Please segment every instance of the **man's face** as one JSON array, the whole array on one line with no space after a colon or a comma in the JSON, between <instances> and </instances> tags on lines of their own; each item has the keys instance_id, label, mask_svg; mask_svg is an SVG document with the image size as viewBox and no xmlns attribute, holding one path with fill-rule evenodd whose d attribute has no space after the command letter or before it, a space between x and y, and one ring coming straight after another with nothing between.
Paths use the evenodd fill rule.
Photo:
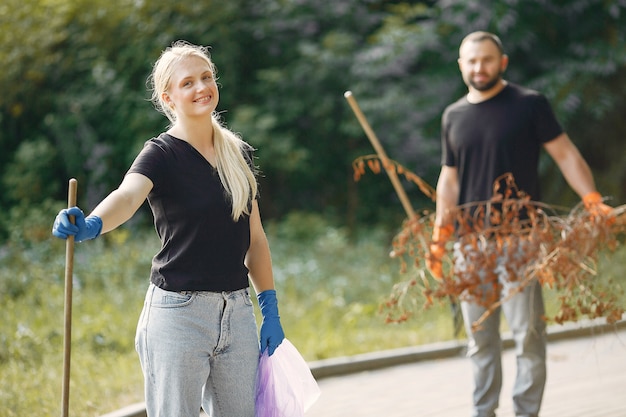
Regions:
<instances>
[{"instance_id":1,"label":"man's face","mask_svg":"<svg viewBox=\"0 0 626 417\"><path fill-rule=\"evenodd\" d=\"M491 40L486 39L478 41L468 41L462 44L460 48L458 61L464 82L470 88L483 92L489 91L500 81L505 70L508 62L507 56L502 54L498 48Z\"/></svg>"}]
</instances>

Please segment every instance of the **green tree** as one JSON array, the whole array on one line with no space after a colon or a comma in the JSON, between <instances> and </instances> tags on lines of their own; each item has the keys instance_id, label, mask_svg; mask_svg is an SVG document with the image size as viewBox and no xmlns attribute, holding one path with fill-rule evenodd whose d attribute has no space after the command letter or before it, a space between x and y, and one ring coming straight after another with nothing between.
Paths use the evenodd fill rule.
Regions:
<instances>
[{"instance_id":1,"label":"green tree","mask_svg":"<svg viewBox=\"0 0 626 417\"><path fill-rule=\"evenodd\" d=\"M487 30L499 34L503 41L511 62L505 78L544 92L551 101L558 116L591 165L601 191L613 196L618 203L625 199L626 177L622 161L626 150L622 144L626 124L623 120L626 73L626 3L594 0L582 2L458 1L439 2L432 9L404 2L393 7L394 12L375 35L377 40L370 50L361 50L361 55L367 62L359 66L372 70L364 80L367 85L358 87L366 98L365 106L402 126L402 121L411 120L400 138L407 138L401 149L418 148L420 156L406 152L399 153L417 161L429 179L436 180L430 174L436 158L431 151L437 139L439 119L445 105L460 97L465 91L456 63L458 45L466 34L475 30ZM545 163L543 175L548 186L544 195L549 201L564 204L575 204L579 199L568 189L553 163ZM379 90L383 95L368 93L368 87L377 79L391 80ZM386 69L390 77L380 77L379 68ZM391 103L398 103L390 114Z\"/></svg>"},{"instance_id":2,"label":"green tree","mask_svg":"<svg viewBox=\"0 0 626 417\"><path fill-rule=\"evenodd\" d=\"M626 3L597 0L561 2L521 2L514 0L462 1L320 0L206 0L190 3L84 0L5 0L0 7L0 57L6 70L0 73L0 178L0 208L7 209L18 204L8 179L20 165L35 183L57 183L37 190L39 197L21 196L29 201L64 200L64 185L70 176L79 179L79 203L88 210L115 186L146 140L164 129L168 121L150 107L145 81L158 54L173 41L180 39L211 46L222 88L220 110L225 121L256 147L263 174L261 203L266 217L280 217L293 210L319 211L347 224L387 221L397 225L404 213L385 175L369 176L354 184L350 164L356 157L374 152L342 95L351 89L389 155L434 185L439 167L439 126L442 109L465 92L456 62L459 41L470 31L484 29L499 33L511 58L507 79L540 90L550 98L562 122L593 167L600 190L621 202L626 195L623 137L625 129ZM577 201L551 164L545 163L543 175L548 182L544 195L549 202L571 204ZM52 155L45 170L19 161L20 144L48 143ZM433 207L414 186L406 185L415 207Z\"/></svg>"},{"instance_id":3,"label":"green tree","mask_svg":"<svg viewBox=\"0 0 626 417\"><path fill-rule=\"evenodd\" d=\"M257 2L254 10L259 24L251 26L252 35L263 49L266 57L257 69L252 88L255 97L252 103L236 110L233 122L258 149L261 166L267 177L267 183L264 189L265 213L277 215L294 209L323 212L346 220L346 211L353 212L356 189L352 180L351 161L364 152L371 152L360 131L346 127L346 122L355 120L342 96L353 81L350 71L353 55L367 42L367 38L381 22L382 13L373 9L370 2L354 1L306 1L292 2L263 0Z\"/></svg>"}]
</instances>

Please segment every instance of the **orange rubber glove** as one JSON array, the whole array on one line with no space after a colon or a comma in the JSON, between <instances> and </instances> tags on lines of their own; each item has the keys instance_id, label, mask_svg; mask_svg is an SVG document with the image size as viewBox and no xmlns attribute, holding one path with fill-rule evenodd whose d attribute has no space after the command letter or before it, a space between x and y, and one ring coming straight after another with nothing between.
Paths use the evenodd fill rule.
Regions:
<instances>
[{"instance_id":1,"label":"orange rubber glove","mask_svg":"<svg viewBox=\"0 0 626 417\"><path fill-rule=\"evenodd\" d=\"M616 217L612 216L613 212L613 208L603 203L602 197L600 193L596 191L588 193L584 196L582 200L584 205L587 210L592 216L593 218L598 217L607 218L607 225L611 225L615 222L615 218Z\"/></svg>"},{"instance_id":2,"label":"orange rubber glove","mask_svg":"<svg viewBox=\"0 0 626 417\"><path fill-rule=\"evenodd\" d=\"M435 279L441 280L443 276L442 259L446 252L446 244L454 232L454 226L450 224L445 226L435 226L433 230L432 240L429 246L429 253L426 258L426 266Z\"/></svg>"}]
</instances>

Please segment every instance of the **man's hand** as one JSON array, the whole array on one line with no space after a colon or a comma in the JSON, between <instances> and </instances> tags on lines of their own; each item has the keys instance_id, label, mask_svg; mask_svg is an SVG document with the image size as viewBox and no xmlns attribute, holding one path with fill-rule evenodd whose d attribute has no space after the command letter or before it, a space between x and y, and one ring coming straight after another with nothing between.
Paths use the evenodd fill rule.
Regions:
<instances>
[{"instance_id":1,"label":"man's hand","mask_svg":"<svg viewBox=\"0 0 626 417\"><path fill-rule=\"evenodd\" d=\"M613 208L603 203L602 197L600 193L596 191L588 193L584 196L582 200L585 207L587 211L591 214L592 218L602 218L606 219L607 225L611 225L615 222L615 218L613 214Z\"/></svg>"},{"instance_id":2,"label":"man's hand","mask_svg":"<svg viewBox=\"0 0 626 417\"><path fill-rule=\"evenodd\" d=\"M426 258L426 266L435 279L441 280L443 276L442 260L446 252L446 244L454 232L454 228L451 224L444 226L435 226L433 230L432 240L429 246L429 253Z\"/></svg>"}]
</instances>

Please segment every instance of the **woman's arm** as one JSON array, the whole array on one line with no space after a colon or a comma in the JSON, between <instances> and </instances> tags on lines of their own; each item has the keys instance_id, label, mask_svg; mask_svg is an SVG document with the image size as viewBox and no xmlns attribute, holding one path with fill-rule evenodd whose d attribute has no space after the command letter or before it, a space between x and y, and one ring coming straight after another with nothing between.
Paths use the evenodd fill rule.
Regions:
<instances>
[{"instance_id":1,"label":"woman's arm","mask_svg":"<svg viewBox=\"0 0 626 417\"><path fill-rule=\"evenodd\" d=\"M100 217L103 224L101 233L106 233L116 228L131 218L145 200L153 186L152 181L145 176L137 173L131 173L126 175L118 188L112 192L95 208L91 214Z\"/></svg>"},{"instance_id":2,"label":"woman's arm","mask_svg":"<svg viewBox=\"0 0 626 417\"><path fill-rule=\"evenodd\" d=\"M261 352L267 351L270 356L285 338L278 311L278 303L274 286L271 257L268 241L262 226L258 205L258 201L254 200L250 220L250 246L246 256L245 263L249 270L249 276L256 293L260 309L263 319L259 333L260 348Z\"/></svg>"},{"instance_id":3,"label":"woman's arm","mask_svg":"<svg viewBox=\"0 0 626 417\"><path fill-rule=\"evenodd\" d=\"M249 271L249 276L256 293L258 294L266 290L274 289L274 283L271 256L269 245L262 224L257 200L254 200L250 217L250 246L246 256L245 263Z\"/></svg>"}]
</instances>

